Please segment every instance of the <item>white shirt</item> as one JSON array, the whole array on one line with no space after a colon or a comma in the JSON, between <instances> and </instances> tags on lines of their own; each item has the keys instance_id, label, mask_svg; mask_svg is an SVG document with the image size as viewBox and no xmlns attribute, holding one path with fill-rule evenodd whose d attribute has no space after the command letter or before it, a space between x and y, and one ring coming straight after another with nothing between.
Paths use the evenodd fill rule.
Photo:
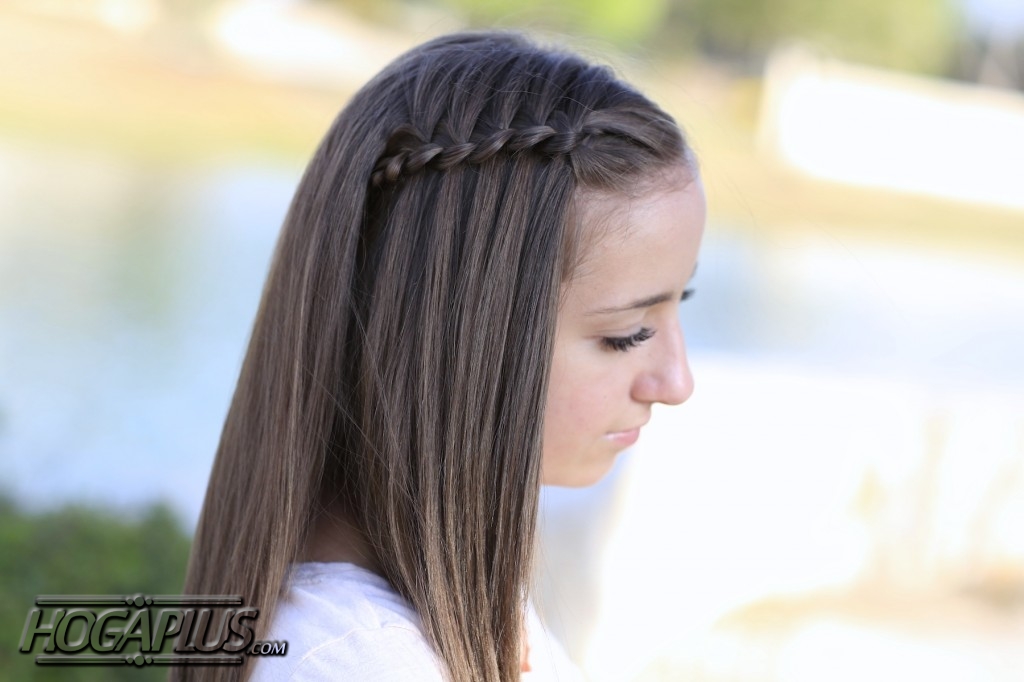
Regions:
<instances>
[{"instance_id":1,"label":"white shirt","mask_svg":"<svg viewBox=\"0 0 1024 682\"><path fill-rule=\"evenodd\" d=\"M443 666L422 633L419 617L409 604L381 576L349 563L300 563L292 566L286 591L280 600L267 640L288 642L286 656L260 656L255 661L249 682L317 682L331 680L378 682L410 680L426 682L444 682ZM583 678L554 639L549 636L531 606L527 619L530 672L521 674L522 682L577 682Z\"/></svg>"}]
</instances>

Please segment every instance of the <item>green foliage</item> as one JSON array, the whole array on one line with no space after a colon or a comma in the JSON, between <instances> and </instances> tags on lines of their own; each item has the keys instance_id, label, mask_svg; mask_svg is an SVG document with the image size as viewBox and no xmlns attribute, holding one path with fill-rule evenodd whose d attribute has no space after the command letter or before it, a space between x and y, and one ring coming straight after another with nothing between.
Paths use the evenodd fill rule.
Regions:
<instances>
[{"instance_id":1,"label":"green foliage","mask_svg":"<svg viewBox=\"0 0 1024 682\"><path fill-rule=\"evenodd\" d=\"M27 615L38 594L175 594L181 591L190 543L170 509L162 504L151 507L140 518L126 519L107 511L76 506L40 514L26 514L7 498L0 497L0 643L0 682L28 680L52 680L86 682L105 680L165 680L168 669L154 666L46 667L35 665L33 654L21 654L17 650ZM35 653L42 648L37 640Z\"/></svg>"},{"instance_id":2,"label":"green foliage","mask_svg":"<svg viewBox=\"0 0 1024 682\"><path fill-rule=\"evenodd\" d=\"M675 0L673 23L690 27L692 38L699 47L712 54L743 57L763 55L779 42L797 40L813 43L840 57L895 68L936 73L948 67L956 37L957 11L950 0L831 0L827 3L816 0Z\"/></svg>"},{"instance_id":3,"label":"green foliage","mask_svg":"<svg viewBox=\"0 0 1024 682\"><path fill-rule=\"evenodd\" d=\"M480 26L499 25L538 27L599 38L625 47L643 40L655 32L668 11L671 0L631 0L627 3L620 0L564 0L553 3L548 0L441 0L441 2L467 18L472 24Z\"/></svg>"},{"instance_id":4,"label":"green foliage","mask_svg":"<svg viewBox=\"0 0 1024 682\"><path fill-rule=\"evenodd\" d=\"M758 64L777 44L796 40L817 46L836 57L894 68L931 73L945 72L951 63L960 24L954 0L689 0L560 0L433 0L477 26L500 25L547 29L604 40L631 50L657 50L679 54L695 50L714 57Z\"/></svg>"}]
</instances>

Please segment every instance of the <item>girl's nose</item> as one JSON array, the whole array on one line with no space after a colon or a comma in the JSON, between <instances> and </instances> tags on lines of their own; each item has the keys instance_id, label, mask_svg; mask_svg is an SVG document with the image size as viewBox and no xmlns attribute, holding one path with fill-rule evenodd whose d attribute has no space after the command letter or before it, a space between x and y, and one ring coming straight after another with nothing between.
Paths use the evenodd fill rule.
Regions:
<instances>
[{"instance_id":1,"label":"girl's nose","mask_svg":"<svg viewBox=\"0 0 1024 682\"><path fill-rule=\"evenodd\" d=\"M634 398L639 401L651 403L658 402L675 406L684 402L692 395L694 383L687 359L684 336L681 328L677 323L663 333L652 351L649 364L637 379L634 388Z\"/></svg>"}]
</instances>

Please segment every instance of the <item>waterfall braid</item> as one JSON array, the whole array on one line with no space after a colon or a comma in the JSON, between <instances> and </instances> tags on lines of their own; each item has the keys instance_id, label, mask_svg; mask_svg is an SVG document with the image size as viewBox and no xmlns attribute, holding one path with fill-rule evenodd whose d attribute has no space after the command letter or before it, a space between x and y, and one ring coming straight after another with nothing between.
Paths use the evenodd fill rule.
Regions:
<instances>
[{"instance_id":1,"label":"waterfall braid","mask_svg":"<svg viewBox=\"0 0 1024 682\"><path fill-rule=\"evenodd\" d=\"M260 610L257 637L265 637L290 563L297 559L316 515L339 504L364 538L384 576L414 607L452 682L518 680L524 594L531 565L539 487L542 425L559 296L595 231L574 221L574 203L587 192L624 192L670 168L693 163L678 128L670 117L607 70L565 53L539 47L519 36L489 32L439 37L399 58L357 93L329 129L298 186L281 234L214 464L185 585L187 593L238 594ZM175 679L239 680L249 668L200 667L175 669Z\"/></svg>"}]
</instances>

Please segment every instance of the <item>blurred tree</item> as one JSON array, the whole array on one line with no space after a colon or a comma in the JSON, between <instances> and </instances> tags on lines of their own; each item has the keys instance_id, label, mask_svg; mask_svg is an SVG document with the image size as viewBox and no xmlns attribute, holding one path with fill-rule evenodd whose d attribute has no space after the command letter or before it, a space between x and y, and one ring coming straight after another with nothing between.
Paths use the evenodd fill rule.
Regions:
<instances>
[{"instance_id":1,"label":"blurred tree","mask_svg":"<svg viewBox=\"0 0 1024 682\"><path fill-rule=\"evenodd\" d=\"M21 654L17 649L28 612L38 594L175 594L181 591L190 543L173 513L166 505L158 504L148 509L139 519L127 519L108 511L76 506L39 514L22 512L10 499L0 496L0 642L0 682L28 680L50 680L90 682L104 680L164 680L168 669L154 666L139 668L123 666L49 668L36 665L32 654ZM42 646L37 641L36 654Z\"/></svg>"},{"instance_id":2,"label":"blurred tree","mask_svg":"<svg viewBox=\"0 0 1024 682\"><path fill-rule=\"evenodd\" d=\"M499 25L549 29L606 40L628 50L649 49L679 54L696 51L710 57L759 69L769 51L780 42L797 41L808 42L837 57L888 67L928 73L946 73L951 67L955 43L963 29L956 0L724 0L574 0L432 0L441 6L460 15L472 26ZM375 0L372 5L401 6L401 0ZM348 0L334 0L348 7ZM369 0L355 0L357 7Z\"/></svg>"},{"instance_id":3,"label":"blurred tree","mask_svg":"<svg viewBox=\"0 0 1024 682\"><path fill-rule=\"evenodd\" d=\"M1017 35L1000 35L993 31L972 33L962 39L958 52L954 73L956 77L994 87L1016 89L1024 92L1024 33Z\"/></svg>"},{"instance_id":4,"label":"blurred tree","mask_svg":"<svg viewBox=\"0 0 1024 682\"><path fill-rule=\"evenodd\" d=\"M715 57L759 61L776 43L797 40L809 42L839 57L888 67L928 73L944 73L950 66L955 42L961 29L958 10L951 0L794 0L674 0L667 30L679 30L701 51Z\"/></svg>"},{"instance_id":5,"label":"blurred tree","mask_svg":"<svg viewBox=\"0 0 1024 682\"><path fill-rule=\"evenodd\" d=\"M626 3L619 0L563 0L557 3L546 0L439 0L442 4L456 11L474 25L515 25L549 29L592 36L625 47L635 46L655 33L669 10L670 0L632 0Z\"/></svg>"}]
</instances>

